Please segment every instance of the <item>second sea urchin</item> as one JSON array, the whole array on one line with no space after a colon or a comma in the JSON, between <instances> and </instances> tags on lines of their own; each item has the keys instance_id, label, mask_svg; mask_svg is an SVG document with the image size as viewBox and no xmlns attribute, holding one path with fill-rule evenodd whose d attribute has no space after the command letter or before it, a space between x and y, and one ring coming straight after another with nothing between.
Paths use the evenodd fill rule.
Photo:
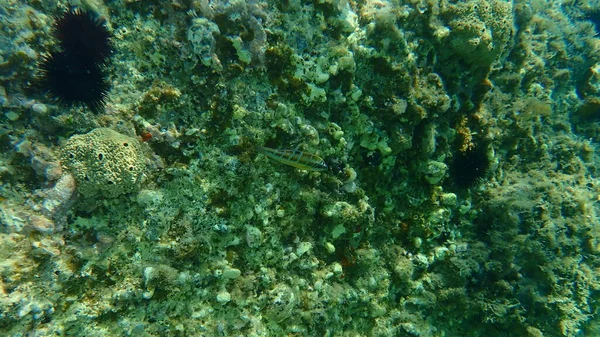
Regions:
<instances>
[{"instance_id":1,"label":"second sea urchin","mask_svg":"<svg viewBox=\"0 0 600 337\"><path fill-rule=\"evenodd\" d=\"M460 187L467 188L473 186L482 180L485 176L490 166L490 162L487 155L487 150L486 146L478 145L456 153L450 166L450 175L455 184Z\"/></svg>"}]
</instances>

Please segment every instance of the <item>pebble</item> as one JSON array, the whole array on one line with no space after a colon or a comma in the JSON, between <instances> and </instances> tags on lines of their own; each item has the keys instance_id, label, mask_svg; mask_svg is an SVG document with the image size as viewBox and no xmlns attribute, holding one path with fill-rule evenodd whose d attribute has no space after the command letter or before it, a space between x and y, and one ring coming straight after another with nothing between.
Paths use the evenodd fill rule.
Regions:
<instances>
[{"instance_id":1,"label":"pebble","mask_svg":"<svg viewBox=\"0 0 600 337\"><path fill-rule=\"evenodd\" d=\"M457 202L457 195L453 193L445 193L441 195L441 203L446 206L456 206Z\"/></svg>"},{"instance_id":2,"label":"pebble","mask_svg":"<svg viewBox=\"0 0 600 337\"><path fill-rule=\"evenodd\" d=\"M239 269L233 268L229 268L224 271L222 275L225 278L230 279L234 279L238 278L241 274L241 272Z\"/></svg>"},{"instance_id":3,"label":"pebble","mask_svg":"<svg viewBox=\"0 0 600 337\"><path fill-rule=\"evenodd\" d=\"M6 113L5 111L5 116L11 121L17 121L15 120L19 119L20 115L13 111L7 111Z\"/></svg>"},{"instance_id":4,"label":"pebble","mask_svg":"<svg viewBox=\"0 0 600 337\"><path fill-rule=\"evenodd\" d=\"M246 229L246 242L249 248L255 248L257 247L261 244L262 238L262 232L257 228L252 226L248 226Z\"/></svg>"},{"instance_id":5,"label":"pebble","mask_svg":"<svg viewBox=\"0 0 600 337\"><path fill-rule=\"evenodd\" d=\"M341 275L343 273L343 269L340 263L336 262L335 261L332 265L332 269L334 274L339 275Z\"/></svg>"},{"instance_id":6,"label":"pebble","mask_svg":"<svg viewBox=\"0 0 600 337\"><path fill-rule=\"evenodd\" d=\"M32 105L32 110L37 113L40 114L46 114L48 111L48 109L46 105L41 103L37 103Z\"/></svg>"},{"instance_id":7,"label":"pebble","mask_svg":"<svg viewBox=\"0 0 600 337\"><path fill-rule=\"evenodd\" d=\"M301 256L312 249L312 243L310 242L301 242L298 246L296 250L296 254L299 256Z\"/></svg>"},{"instance_id":8,"label":"pebble","mask_svg":"<svg viewBox=\"0 0 600 337\"><path fill-rule=\"evenodd\" d=\"M231 294L228 292L224 290L224 291L219 292L216 297L216 301L219 303L224 304L228 303L231 299Z\"/></svg>"}]
</instances>

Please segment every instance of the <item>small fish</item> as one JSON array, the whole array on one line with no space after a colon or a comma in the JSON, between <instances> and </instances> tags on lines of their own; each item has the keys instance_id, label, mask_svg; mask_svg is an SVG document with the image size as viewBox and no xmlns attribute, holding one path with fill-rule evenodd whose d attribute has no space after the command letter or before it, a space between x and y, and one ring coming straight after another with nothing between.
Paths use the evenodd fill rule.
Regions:
<instances>
[{"instance_id":1,"label":"small fish","mask_svg":"<svg viewBox=\"0 0 600 337\"><path fill-rule=\"evenodd\" d=\"M266 156L275 161L301 169L311 171L324 171L328 168L323 159L316 155L297 150L281 150L258 146L256 148L258 152Z\"/></svg>"}]
</instances>

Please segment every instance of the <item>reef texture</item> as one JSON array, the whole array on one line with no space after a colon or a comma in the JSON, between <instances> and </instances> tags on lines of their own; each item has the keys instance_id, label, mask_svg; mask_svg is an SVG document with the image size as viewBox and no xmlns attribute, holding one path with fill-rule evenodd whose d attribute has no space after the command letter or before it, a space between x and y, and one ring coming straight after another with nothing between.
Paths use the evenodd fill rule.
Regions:
<instances>
[{"instance_id":1,"label":"reef texture","mask_svg":"<svg viewBox=\"0 0 600 337\"><path fill-rule=\"evenodd\" d=\"M531 337L600 336L600 196L598 143L600 139L600 3L596 1L449 1L445 0L191 1L24 1L0 2L0 248L0 336L460 336L526 336ZM97 114L84 107L61 108L32 88L44 52L57 47L51 29L53 20L74 5L100 15L110 33L113 52L105 70L112 85L104 109ZM329 169L322 172L300 170L274 161L256 152L256 146L302 151L323 158Z\"/></svg>"}]
</instances>

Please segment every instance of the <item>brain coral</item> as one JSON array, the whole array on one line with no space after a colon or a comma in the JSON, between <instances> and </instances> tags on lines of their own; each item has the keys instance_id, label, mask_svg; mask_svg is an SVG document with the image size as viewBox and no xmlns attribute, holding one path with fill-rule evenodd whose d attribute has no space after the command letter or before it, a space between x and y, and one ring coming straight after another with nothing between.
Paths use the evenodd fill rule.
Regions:
<instances>
[{"instance_id":1,"label":"brain coral","mask_svg":"<svg viewBox=\"0 0 600 337\"><path fill-rule=\"evenodd\" d=\"M75 177L78 191L85 197L99 196L106 197L113 197L134 191L138 188L145 166L144 156L140 144L135 138L129 137L107 128L97 128L86 134L72 136L64 145L61 150L61 161L65 169L72 173Z\"/></svg>"}]
</instances>

